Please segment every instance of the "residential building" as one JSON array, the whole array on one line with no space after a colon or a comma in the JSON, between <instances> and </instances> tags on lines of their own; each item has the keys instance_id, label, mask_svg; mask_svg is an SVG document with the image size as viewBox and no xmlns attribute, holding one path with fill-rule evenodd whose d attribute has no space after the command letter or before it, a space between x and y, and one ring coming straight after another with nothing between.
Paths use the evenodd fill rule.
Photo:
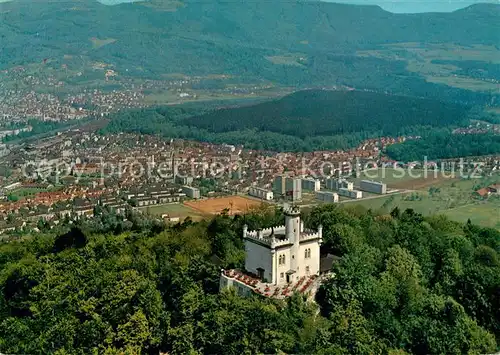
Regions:
<instances>
[{"instance_id":1,"label":"residential building","mask_svg":"<svg viewBox=\"0 0 500 355\"><path fill-rule=\"evenodd\" d=\"M284 175L279 175L274 178L273 187L273 191L275 196L279 197L283 197L288 200L297 201L302 199L302 183L300 178L296 178L288 177Z\"/></svg>"},{"instance_id":2,"label":"residential building","mask_svg":"<svg viewBox=\"0 0 500 355\"><path fill-rule=\"evenodd\" d=\"M350 190L346 188L341 188L338 190L338 194L341 196L348 197L354 199L358 199L362 198L362 192L358 190Z\"/></svg>"},{"instance_id":3,"label":"residential building","mask_svg":"<svg viewBox=\"0 0 500 355\"><path fill-rule=\"evenodd\" d=\"M187 194L185 195L187 196L194 199L199 199L201 196L200 191L198 188L187 186L183 186L182 189L183 193Z\"/></svg>"},{"instance_id":4,"label":"residential building","mask_svg":"<svg viewBox=\"0 0 500 355\"><path fill-rule=\"evenodd\" d=\"M387 190L387 187L385 183L367 180L362 180L360 183L360 190L373 193L380 194L386 194Z\"/></svg>"},{"instance_id":5,"label":"residential building","mask_svg":"<svg viewBox=\"0 0 500 355\"><path fill-rule=\"evenodd\" d=\"M301 181L302 186L302 190L311 191L315 192L320 190L321 188L320 181L316 179L310 178L303 178Z\"/></svg>"},{"instance_id":6,"label":"residential building","mask_svg":"<svg viewBox=\"0 0 500 355\"><path fill-rule=\"evenodd\" d=\"M339 195L336 193L328 191L317 191L316 194L316 199L324 202L331 203L337 203L339 199Z\"/></svg>"},{"instance_id":7,"label":"residential building","mask_svg":"<svg viewBox=\"0 0 500 355\"><path fill-rule=\"evenodd\" d=\"M325 185L327 189L338 191L339 189L344 188L348 190L353 190L354 187L352 182L347 181L346 179L336 178L329 178L325 180Z\"/></svg>"},{"instance_id":8,"label":"residential building","mask_svg":"<svg viewBox=\"0 0 500 355\"><path fill-rule=\"evenodd\" d=\"M279 175L274 178L273 189L274 194L278 195L279 196L285 196L286 190L286 181L287 177L283 175Z\"/></svg>"},{"instance_id":9,"label":"residential building","mask_svg":"<svg viewBox=\"0 0 500 355\"><path fill-rule=\"evenodd\" d=\"M285 197L290 200L293 201L298 201L302 199L302 186L301 179L297 178L288 178L287 177L285 186L286 190Z\"/></svg>"},{"instance_id":10,"label":"residential building","mask_svg":"<svg viewBox=\"0 0 500 355\"><path fill-rule=\"evenodd\" d=\"M252 187L249 188L249 195L255 197L265 200L270 201L268 200L273 200L273 192L266 189L261 188L252 186Z\"/></svg>"}]
</instances>

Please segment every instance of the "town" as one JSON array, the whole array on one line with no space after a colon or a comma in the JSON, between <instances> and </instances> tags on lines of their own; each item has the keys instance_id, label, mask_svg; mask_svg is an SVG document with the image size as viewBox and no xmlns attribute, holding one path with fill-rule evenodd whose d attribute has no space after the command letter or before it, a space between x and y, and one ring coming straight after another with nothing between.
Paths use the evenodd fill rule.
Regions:
<instances>
[{"instance_id":1,"label":"town","mask_svg":"<svg viewBox=\"0 0 500 355\"><path fill-rule=\"evenodd\" d=\"M382 153L386 146L418 137L381 138L367 140L355 149L344 151L323 151L296 153L273 153L246 149L242 146L223 145L183 140L165 140L154 136L135 134L100 135L90 130L75 128L32 144L14 145L1 160L2 175L1 180L3 201L0 205L2 233L36 228L40 221L55 226L63 218L75 219L93 215L95 206L105 206L123 214L128 208L155 214L169 222L177 222L183 217L198 218L227 210L231 213L241 213L260 204L282 205L290 202L304 207L324 203L342 203L413 191L409 188L393 188L382 181L381 176L367 176L363 179L356 178L363 171L376 167L393 169L396 164ZM436 170L436 162L411 162L399 166L416 171L425 168ZM491 172L496 168L498 157L482 157L483 169ZM446 170L459 160L442 161L441 169ZM495 186L486 187L488 193L497 191Z\"/></svg>"}]
</instances>

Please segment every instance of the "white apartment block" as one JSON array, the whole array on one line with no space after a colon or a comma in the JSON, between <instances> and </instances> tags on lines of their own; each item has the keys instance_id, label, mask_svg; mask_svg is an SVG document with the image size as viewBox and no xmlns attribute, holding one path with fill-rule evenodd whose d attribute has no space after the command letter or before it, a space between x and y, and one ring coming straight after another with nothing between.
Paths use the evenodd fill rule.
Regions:
<instances>
[{"instance_id":1,"label":"white apartment block","mask_svg":"<svg viewBox=\"0 0 500 355\"><path fill-rule=\"evenodd\" d=\"M186 194L189 197L194 199L198 199L201 197L200 190L197 188L189 186L183 186L182 188L182 192Z\"/></svg>"},{"instance_id":2,"label":"white apartment block","mask_svg":"<svg viewBox=\"0 0 500 355\"><path fill-rule=\"evenodd\" d=\"M273 192L262 188L252 186L252 187L249 188L249 192L248 192L250 196L256 197L266 201L273 200Z\"/></svg>"},{"instance_id":3,"label":"white apartment block","mask_svg":"<svg viewBox=\"0 0 500 355\"><path fill-rule=\"evenodd\" d=\"M316 198L317 200L329 203L337 203L339 200L339 195L336 193L328 191L317 191L316 194Z\"/></svg>"},{"instance_id":4,"label":"white apartment block","mask_svg":"<svg viewBox=\"0 0 500 355\"><path fill-rule=\"evenodd\" d=\"M358 199L362 198L362 192L358 190L350 190L346 188L341 188L338 190L338 194L341 196L348 197L354 199Z\"/></svg>"},{"instance_id":5,"label":"white apartment block","mask_svg":"<svg viewBox=\"0 0 500 355\"><path fill-rule=\"evenodd\" d=\"M302 190L310 191L317 192L315 191L320 191L321 188L320 181L312 178L305 178L301 179Z\"/></svg>"},{"instance_id":6,"label":"white apartment block","mask_svg":"<svg viewBox=\"0 0 500 355\"><path fill-rule=\"evenodd\" d=\"M367 180L362 180L360 183L360 190L373 193L380 194L386 194L387 192L387 187L385 183Z\"/></svg>"},{"instance_id":7,"label":"white apartment block","mask_svg":"<svg viewBox=\"0 0 500 355\"><path fill-rule=\"evenodd\" d=\"M302 183L300 178L295 178L289 177L282 175L277 175L274 180L273 187L274 195L277 197L283 197L288 200L297 201L302 199Z\"/></svg>"},{"instance_id":8,"label":"white apartment block","mask_svg":"<svg viewBox=\"0 0 500 355\"><path fill-rule=\"evenodd\" d=\"M329 178L325 180L325 185L327 189L334 190L338 191L339 189L344 188L348 190L353 190L354 187L353 182L350 182L345 179L337 178Z\"/></svg>"}]
</instances>

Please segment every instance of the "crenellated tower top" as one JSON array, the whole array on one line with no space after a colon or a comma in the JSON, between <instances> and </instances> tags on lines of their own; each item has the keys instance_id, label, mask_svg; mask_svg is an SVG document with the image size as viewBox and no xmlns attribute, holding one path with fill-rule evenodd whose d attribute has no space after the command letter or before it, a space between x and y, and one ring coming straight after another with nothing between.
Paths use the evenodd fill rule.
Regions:
<instances>
[{"instance_id":1,"label":"crenellated tower top","mask_svg":"<svg viewBox=\"0 0 500 355\"><path fill-rule=\"evenodd\" d=\"M300 210L299 206L293 205L289 206L285 206L284 208L284 212L285 216L295 217L300 216Z\"/></svg>"}]
</instances>

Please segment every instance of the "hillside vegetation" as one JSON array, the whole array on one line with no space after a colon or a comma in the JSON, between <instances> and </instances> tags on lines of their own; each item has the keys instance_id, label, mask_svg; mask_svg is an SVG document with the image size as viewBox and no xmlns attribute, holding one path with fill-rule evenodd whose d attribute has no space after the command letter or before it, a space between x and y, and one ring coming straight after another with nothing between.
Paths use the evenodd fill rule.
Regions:
<instances>
[{"instance_id":1,"label":"hillside vegetation","mask_svg":"<svg viewBox=\"0 0 500 355\"><path fill-rule=\"evenodd\" d=\"M57 70L64 64L69 72L81 72L73 81L86 86L93 77L92 63L108 63L123 76L157 79L161 75L180 73L192 75L226 74L237 78L241 82L255 82L264 81L279 85L298 86L347 84L355 86L464 102L490 102L490 93L478 93L427 82L423 76L407 70L407 61L396 50L387 58L357 56L356 51L375 49L388 44L414 42L426 44L449 43L465 46L479 44L498 46L500 29L500 7L492 4L477 5L451 13L407 14L393 14L374 6L360 6L311 1L274 1L260 0L247 2L231 1L173 1L169 0L106 6L93 0L63 1L34 1L18 0L0 5L0 40L2 44L0 55L0 69L40 62L50 58L46 65Z\"/></svg>"},{"instance_id":2,"label":"hillside vegetation","mask_svg":"<svg viewBox=\"0 0 500 355\"><path fill-rule=\"evenodd\" d=\"M113 116L108 126L101 130L101 133L136 132L147 134L157 134L167 138L182 138L216 143L241 144L248 148L278 151L305 151L331 149L346 149L358 145L362 140L383 135L418 134L432 130L457 126L467 122L468 110L464 105L445 103L434 100L356 91L307 90L289 95L277 100L245 106L216 109L203 105L197 104L122 112Z\"/></svg>"},{"instance_id":3,"label":"hillside vegetation","mask_svg":"<svg viewBox=\"0 0 500 355\"><path fill-rule=\"evenodd\" d=\"M289 95L281 99L251 106L228 109L220 109L207 114L184 119L185 124L217 133L254 129L284 134L302 138L320 135L332 135L345 133L378 132L382 135L397 135L412 127L426 126L437 127L443 127L464 123L466 119L467 108L459 105L450 104L428 99L419 99L410 97L387 95L369 92L345 91L308 90Z\"/></svg>"},{"instance_id":4,"label":"hillside vegetation","mask_svg":"<svg viewBox=\"0 0 500 355\"><path fill-rule=\"evenodd\" d=\"M378 216L366 211L325 205L304 216L308 227L324 226L323 252L336 254L342 258L333 268L335 279L325 283L317 296L318 306L307 303L298 294L285 302L258 297L240 298L232 291L218 292L219 268L242 267L244 263L244 248L241 236L244 222L252 229L271 226L284 221L281 211L258 210L249 215L230 217L224 214L195 224L189 221L169 227L129 211L126 220L105 209L96 207L96 220L79 221L72 229L68 223L50 232L39 222L42 232L0 245L0 352L17 354L156 354L160 351L172 354L234 354L283 353L324 354L492 354L500 337L500 234L496 230L453 222L438 216L424 218L411 210Z\"/></svg>"},{"instance_id":5,"label":"hillside vegetation","mask_svg":"<svg viewBox=\"0 0 500 355\"><path fill-rule=\"evenodd\" d=\"M402 143L391 145L387 147L387 154L393 159L404 162L415 161L421 161L426 157L429 159L440 159L464 157L488 155L492 155L500 153L500 136L492 133L488 134L468 134L466 135L437 132L423 136L422 139L406 141Z\"/></svg>"}]
</instances>

